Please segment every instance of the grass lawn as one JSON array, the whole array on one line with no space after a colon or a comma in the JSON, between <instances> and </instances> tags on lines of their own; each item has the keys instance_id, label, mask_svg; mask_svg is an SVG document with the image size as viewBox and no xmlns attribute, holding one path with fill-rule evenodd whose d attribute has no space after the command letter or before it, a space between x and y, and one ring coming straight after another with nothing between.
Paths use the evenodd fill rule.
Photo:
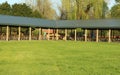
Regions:
<instances>
[{"instance_id":1,"label":"grass lawn","mask_svg":"<svg viewBox=\"0 0 120 75\"><path fill-rule=\"evenodd\" d=\"M86 42L82 42L64 41L22 41L21 42L15 41L11 41L7 42L0 42L0 75L120 75L120 43L102 43Z\"/></svg>"}]
</instances>

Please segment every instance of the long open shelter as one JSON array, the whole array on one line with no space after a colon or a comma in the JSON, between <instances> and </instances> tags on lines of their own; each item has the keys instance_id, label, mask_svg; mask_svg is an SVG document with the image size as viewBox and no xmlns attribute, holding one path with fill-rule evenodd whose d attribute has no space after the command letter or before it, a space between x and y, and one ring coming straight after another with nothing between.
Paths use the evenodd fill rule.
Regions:
<instances>
[{"instance_id":1,"label":"long open shelter","mask_svg":"<svg viewBox=\"0 0 120 75\"><path fill-rule=\"evenodd\" d=\"M40 40L44 39L51 40L51 39L58 40L62 39L63 40L73 40L78 41L76 40L91 41L95 41L97 42L102 41L106 41L110 42L115 41L120 41L120 19L103 19L85 20L47 20L38 18L34 18L24 17L16 16L0 15L0 40L7 40L5 41L14 40ZM33 35L33 31L36 31L34 30L38 30L38 34L34 35L36 34ZM81 32L79 34L77 30L79 27L81 30ZM47 33L44 33L45 32Z\"/></svg>"}]
</instances>

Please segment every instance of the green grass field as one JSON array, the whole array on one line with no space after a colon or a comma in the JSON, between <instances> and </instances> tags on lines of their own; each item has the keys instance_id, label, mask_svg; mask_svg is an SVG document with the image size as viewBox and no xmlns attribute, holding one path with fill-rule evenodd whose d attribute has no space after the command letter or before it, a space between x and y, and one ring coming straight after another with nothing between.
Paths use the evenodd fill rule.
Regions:
<instances>
[{"instance_id":1,"label":"green grass field","mask_svg":"<svg viewBox=\"0 0 120 75\"><path fill-rule=\"evenodd\" d=\"M120 43L102 43L86 42L82 42L64 41L22 41L21 42L15 41L11 41L7 42L0 42L0 75L120 75Z\"/></svg>"}]
</instances>

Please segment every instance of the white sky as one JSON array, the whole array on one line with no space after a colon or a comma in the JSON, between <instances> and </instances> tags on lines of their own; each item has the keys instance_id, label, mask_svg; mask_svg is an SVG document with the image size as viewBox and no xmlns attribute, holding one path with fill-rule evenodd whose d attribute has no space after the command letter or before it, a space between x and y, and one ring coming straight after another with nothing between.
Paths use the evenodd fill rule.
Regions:
<instances>
[{"instance_id":1,"label":"white sky","mask_svg":"<svg viewBox=\"0 0 120 75\"><path fill-rule=\"evenodd\" d=\"M25 0L0 0L0 4L1 3L6 1L11 4L18 3L20 3ZM59 4L60 4L60 0L52 0L50 1L54 3L54 5ZM111 7L115 4L115 0L110 0L109 5L109 7Z\"/></svg>"},{"instance_id":2,"label":"white sky","mask_svg":"<svg viewBox=\"0 0 120 75\"><path fill-rule=\"evenodd\" d=\"M60 15L60 13L58 9L57 9L61 4L60 0L51 0L51 1L53 4L53 9L55 9L57 14Z\"/></svg>"},{"instance_id":3,"label":"white sky","mask_svg":"<svg viewBox=\"0 0 120 75\"><path fill-rule=\"evenodd\" d=\"M22 2L22 0L0 0L0 3L6 2L6 1L11 4L18 3Z\"/></svg>"},{"instance_id":4,"label":"white sky","mask_svg":"<svg viewBox=\"0 0 120 75\"><path fill-rule=\"evenodd\" d=\"M115 4L115 0L107 0L109 1L108 6L110 8Z\"/></svg>"}]
</instances>

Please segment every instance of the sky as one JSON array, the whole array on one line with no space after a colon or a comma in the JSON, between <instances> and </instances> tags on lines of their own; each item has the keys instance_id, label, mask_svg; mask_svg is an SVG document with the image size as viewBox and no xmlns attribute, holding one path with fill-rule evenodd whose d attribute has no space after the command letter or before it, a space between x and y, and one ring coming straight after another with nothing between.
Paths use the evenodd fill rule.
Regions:
<instances>
[{"instance_id":1,"label":"sky","mask_svg":"<svg viewBox=\"0 0 120 75\"><path fill-rule=\"evenodd\" d=\"M55 9L58 16L59 14L60 16L60 13L58 9L57 9L61 4L60 0L51 0L51 1L53 4L53 9Z\"/></svg>"},{"instance_id":2,"label":"sky","mask_svg":"<svg viewBox=\"0 0 120 75\"><path fill-rule=\"evenodd\" d=\"M60 14L58 8L57 10L58 5L62 5L61 4L60 0L51 0L52 4L53 2L53 7L52 5L53 9L55 9L58 15ZM0 3L2 3L6 1L11 4L17 3L21 3L25 0L0 0ZM108 7L110 8L115 4L115 0L109 0Z\"/></svg>"},{"instance_id":3,"label":"sky","mask_svg":"<svg viewBox=\"0 0 120 75\"><path fill-rule=\"evenodd\" d=\"M1 3L6 1L11 4L18 3L20 3L25 0L0 0L0 4ZM55 8L57 4L60 4L60 0L51 0L52 3L54 3ZM115 1L114 0L110 0L109 5L110 9L115 3Z\"/></svg>"},{"instance_id":4,"label":"sky","mask_svg":"<svg viewBox=\"0 0 120 75\"><path fill-rule=\"evenodd\" d=\"M115 6L115 0L107 0L109 1L108 6L110 9L114 4Z\"/></svg>"},{"instance_id":5,"label":"sky","mask_svg":"<svg viewBox=\"0 0 120 75\"><path fill-rule=\"evenodd\" d=\"M11 4L18 3L22 2L22 0L0 0L0 3L6 2L6 1Z\"/></svg>"}]
</instances>

